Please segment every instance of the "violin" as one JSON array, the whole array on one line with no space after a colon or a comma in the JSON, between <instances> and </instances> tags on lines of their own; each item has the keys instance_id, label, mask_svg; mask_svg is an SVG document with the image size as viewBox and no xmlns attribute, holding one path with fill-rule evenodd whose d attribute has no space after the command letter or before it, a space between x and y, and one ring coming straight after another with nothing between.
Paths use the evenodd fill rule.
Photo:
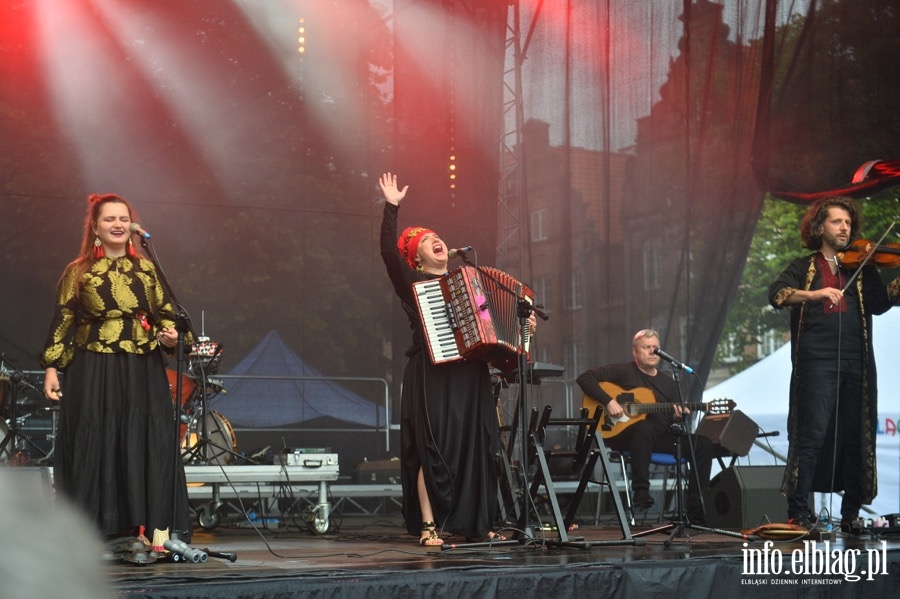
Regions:
<instances>
[{"instance_id":1,"label":"violin","mask_svg":"<svg viewBox=\"0 0 900 599\"><path fill-rule=\"evenodd\" d=\"M881 268L890 269L900 267L900 244L894 243L876 245L871 240L860 239L852 242L846 249L835 254L841 266L853 269L859 268L864 263L871 263Z\"/></svg>"}]
</instances>

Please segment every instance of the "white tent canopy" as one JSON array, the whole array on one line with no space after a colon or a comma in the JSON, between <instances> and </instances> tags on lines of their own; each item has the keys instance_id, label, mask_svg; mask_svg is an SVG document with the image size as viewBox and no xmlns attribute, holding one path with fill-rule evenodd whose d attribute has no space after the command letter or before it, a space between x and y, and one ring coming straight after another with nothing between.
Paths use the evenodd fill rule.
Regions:
<instances>
[{"instance_id":1,"label":"white tent canopy","mask_svg":"<svg viewBox=\"0 0 900 599\"><path fill-rule=\"evenodd\" d=\"M897 424L900 420L900 352L897 347L900 336L900 309L894 309L883 315L874 317L874 343L878 377L879 404L877 449L879 494L871 508L878 515L900 512L900 437L898 437ZM779 436L766 438L773 450L783 455L787 453L786 425L791 365L789 344L786 344L774 353L742 372L704 391L704 401L723 398L734 399L738 409L755 421L765 433L779 431ZM746 459L753 465L773 464L773 458L760 449L755 447ZM839 510L840 498L835 497L833 504L834 511Z\"/></svg>"}]
</instances>

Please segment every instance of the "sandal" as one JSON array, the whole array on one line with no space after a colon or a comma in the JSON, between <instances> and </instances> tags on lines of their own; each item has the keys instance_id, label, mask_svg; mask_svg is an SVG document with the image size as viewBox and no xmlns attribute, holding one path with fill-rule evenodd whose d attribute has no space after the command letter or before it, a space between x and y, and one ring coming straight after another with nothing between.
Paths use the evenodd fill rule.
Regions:
<instances>
[{"instance_id":1,"label":"sandal","mask_svg":"<svg viewBox=\"0 0 900 599\"><path fill-rule=\"evenodd\" d=\"M438 533L436 529L436 524L433 522L423 522L421 531L422 535L420 538L419 542L421 546L432 547L438 547L443 545L443 540Z\"/></svg>"},{"instance_id":2,"label":"sandal","mask_svg":"<svg viewBox=\"0 0 900 599\"><path fill-rule=\"evenodd\" d=\"M508 539L507 537L498 531L494 531L492 530L482 537L465 537L467 543L490 543L494 542L507 541Z\"/></svg>"},{"instance_id":3,"label":"sandal","mask_svg":"<svg viewBox=\"0 0 900 599\"><path fill-rule=\"evenodd\" d=\"M496 542L509 540L501 532L497 531L489 531L485 537L485 542Z\"/></svg>"}]
</instances>

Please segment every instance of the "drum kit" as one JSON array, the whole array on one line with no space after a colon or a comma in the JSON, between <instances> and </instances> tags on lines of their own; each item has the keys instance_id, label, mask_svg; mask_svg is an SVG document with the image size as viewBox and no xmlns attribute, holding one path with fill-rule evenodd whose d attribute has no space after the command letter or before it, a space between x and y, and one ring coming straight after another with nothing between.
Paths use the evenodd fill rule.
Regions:
<instances>
[{"instance_id":1,"label":"drum kit","mask_svg":"<svg viewBox=\"0 0 900 599\"><path fill-rule=\"evenodd\" d=\"M208 408L210 399L226 391L222 381L210 377L218 372L221 361L222 345L201 335L192 353L187 356L186 373L181 377L180 417L181 421L180 434L182 459L185 464L231 464L237 456L237 442L233 427L225 416ZM51 464L58 419L59 405L44 398L40 383L36 383L23 371L8 367L8 363L0 358L0 464L21 466ZM178 376L176 369L166 369L170 390L174 402Z\"/></svg>"},{"instance_id":2,"label":"drum kit","mask_svg":"<svg viewBox=\"0 0 900 599\"><path fill-rule=\"evenodd\" d=\"M210 377L218 372L221 360L222 344L210 341L208 337L200 336L192 353L188 355L187 374L183 374L181 380L181 396L177 400L181 408L181 427L180 432L182 459L185 464L231 464L237 456L237 442L233 427L225 416L209 409L209 401L219 394L226 392L221 381ZM171 396L175 400L178 378L177 370L167 369Z\"/></svg>"}]
</instances>

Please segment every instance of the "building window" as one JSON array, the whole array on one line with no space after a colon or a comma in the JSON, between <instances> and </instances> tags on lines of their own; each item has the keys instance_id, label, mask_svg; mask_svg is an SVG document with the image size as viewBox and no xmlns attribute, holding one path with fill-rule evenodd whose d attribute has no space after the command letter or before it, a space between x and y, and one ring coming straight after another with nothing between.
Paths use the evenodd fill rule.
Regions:
<instances>
[{"instance_id":1,"label":"building window","mask_svg":"<svg viewBox=\"0 0 900 599\"><path fill-rule=\"evenodd\" d=\"M572 310L581 308L583 304L583 274L579 269L571 273L570 279L566 287L565 308Z\"/></svg>"},{"instance_id":2,"label":"building window","mask_svg":"<svg viewBox=\"0 0 900 599\"><path fill-rule=\"evenodd\" d=\"M758 358L763 358L777 351L785 342L783 337L783 333L776 332L775 330L768 330L763 334L762 343L757 346Z\"/></svg>"},{"instance_id":3,"label":"building window","mask_svg":"<svg viewBox=\"0 0 900 599\"><path fill-rule=\"evenodd\" d=\"M547 277L543 276L539 276L535 278L532 288L535 294L535 305L540 306L543 312L548 312L552 309L551 287L548 282Z\"/></svg>"},{"instance_id":4,"label":"building window","mask_svg":"<svg viewBox=\"0 0 900 599\"><path fill-rule=\"evenodd\" d=\"M546 224L547 208L533 210L530 217L531 225L531 241L542 241L547 239Z\"/></svg>"},{"instance_id":5,"label":"building window","mask_svg":"<svg viewBox=\"0 0 900 599\"><path fill-rule=\"evenodd\" d=\"M576 375L581 373L587 368L583 362L585 353L584 346L584 342L574 342L566 347L566 372L572 373Z\"/></svg>"},{"instance_id":6,"label":"building window","mask_svg":"<svg viewBox=\"0 0 900 599\"><path fill-rule=\"evenodd\" d=\"M644 290L657 290L661 288L661 265L662 243L657 239L645 241L643 251L644 285Z\"/></svg>"}]
</instances>

